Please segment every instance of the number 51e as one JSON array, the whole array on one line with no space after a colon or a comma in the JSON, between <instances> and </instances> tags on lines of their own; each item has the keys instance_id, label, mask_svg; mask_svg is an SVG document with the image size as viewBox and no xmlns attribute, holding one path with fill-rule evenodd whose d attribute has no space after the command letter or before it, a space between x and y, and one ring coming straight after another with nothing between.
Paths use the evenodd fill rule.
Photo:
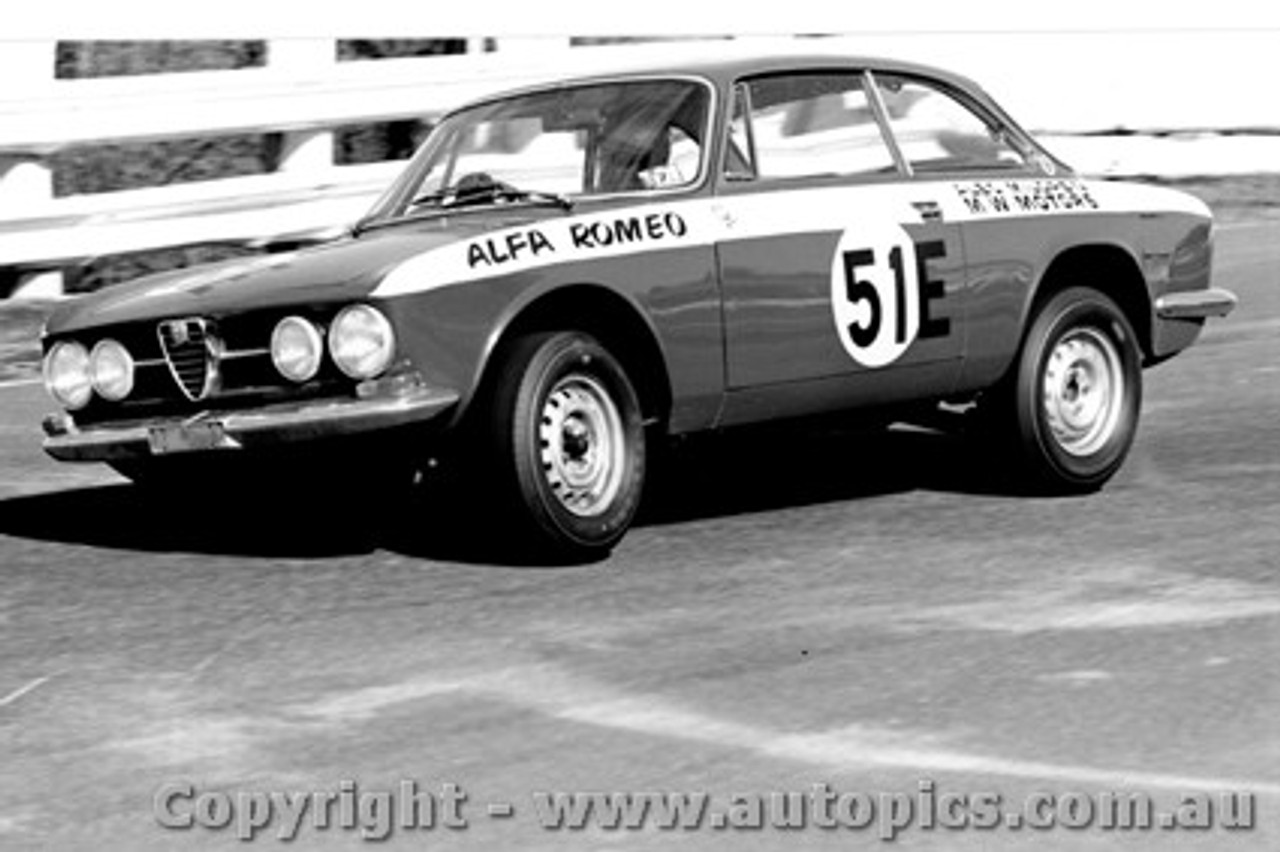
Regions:
<instances>
[{"instance_id":1,"label":"number 51e","mask_svg":"<svg viewBox=\"0 0 1280 852\"><path fill-rule=\"evenodd\" d=\"M914 271L916 293L908 293L907 269L902 245L894 245L887 254L887 263L892 276L891 294L884 294L885 287L860 274L860 270L877 269L877 256L874 248L846 250L842 254L846 299L852 305L866 305L859 317L846 325L852 343L859 348L872 348L888 330L882 327L886 308L882 296L886 295L894 301L888 312L893 316L892 343L905 345L914 337L925 339L946 336L950 331L950 319L930 316L930 303L945 296L942 280L928 278L927 260L946 256L946 247L942 240L920 242L908 247L915 256ZM911 317L912 302L919 314ZM913 325L919 330L913 336Z\"/></svg>"}]
</instances>

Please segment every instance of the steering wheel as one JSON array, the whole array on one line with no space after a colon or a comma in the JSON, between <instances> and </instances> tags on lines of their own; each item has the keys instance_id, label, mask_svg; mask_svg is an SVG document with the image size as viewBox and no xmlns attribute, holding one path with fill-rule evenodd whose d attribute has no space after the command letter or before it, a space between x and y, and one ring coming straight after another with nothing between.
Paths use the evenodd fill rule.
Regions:
<instances>
[{"instance_id":1,"label":"steering wheel","mask_svg":"<svg viewBox=\"0 0 1280 852\"><path fill-rule=\"evenodd\" d=\"M514 187L504 182L496 180L488 172L472 172L461 177L452 188L456 202L466 202L480 196L488 196L498 193L515 191Z\"/></svg>"}]
</instances>

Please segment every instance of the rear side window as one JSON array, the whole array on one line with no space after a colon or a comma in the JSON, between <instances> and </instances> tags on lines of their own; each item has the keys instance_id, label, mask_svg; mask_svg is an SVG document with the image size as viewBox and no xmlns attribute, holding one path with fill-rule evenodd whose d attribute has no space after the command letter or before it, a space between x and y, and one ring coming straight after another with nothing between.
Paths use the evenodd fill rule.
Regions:
<instances>
[{"instance_id":1,"label":"rear side window","mask_svg":"<svg viewBox=\"0 0 1280 852\"><path fill-rule=\"evenodd\" d=\"M895 162L880 129L859 72L779 75L753 79L738 88L725 165L725 176L731 180L870 175L897 172Z\"/></svg>"},{"instance_id":2,"label":"rear side window","mask_svg":"<svg viewBox=\"0 0 1280 852\"><path fill-rule=\"evenodd\" d=\"M984 119L972 108L941 88L919 80L891 75L876 74L875 79L883 101L892 133L904 158L916 173L1021 168L1026 165L1025 158L1009 141L994 120Z\"/></svg>"}]
</instances>

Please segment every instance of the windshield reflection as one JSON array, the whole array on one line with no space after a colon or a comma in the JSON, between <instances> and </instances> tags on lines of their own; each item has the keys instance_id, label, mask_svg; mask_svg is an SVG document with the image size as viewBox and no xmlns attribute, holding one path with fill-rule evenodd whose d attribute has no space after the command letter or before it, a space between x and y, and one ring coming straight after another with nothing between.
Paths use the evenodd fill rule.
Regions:
<instances>
[{"instance_id":1,"label":"windshield reflection","mask_svg":"<svg viewBox=\"0 0 1280 852\"><path fill-rule=\"evenodd\" d=\"M687 80L639 80L558 88L477 105L448 116L432 133L404 174L376 206L368 220L472 207L513 204L547 204L569 209L577 198L620 193L641 192L695 186L704 172L710 93L704 84Z\"/></svg>"}]
</instances>

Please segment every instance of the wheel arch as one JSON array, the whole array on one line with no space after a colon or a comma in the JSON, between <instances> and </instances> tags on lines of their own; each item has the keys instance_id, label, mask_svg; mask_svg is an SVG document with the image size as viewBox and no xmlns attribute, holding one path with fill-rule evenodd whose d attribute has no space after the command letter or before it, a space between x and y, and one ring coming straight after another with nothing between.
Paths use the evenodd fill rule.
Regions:
<instances>
[{"instance_id":1,"label":"wheel arch","mask_svg":"<svg viewBox=\"0 0 1280 852\"><path fill-rule=\"evenodd\" d=\"M1022 321L1022 335L1024 339L1040 308L1057 293L1072 286L1087 286L1100 292L1112 299L1125 315L1136 335L1144 361L1152 358L1152 314L1150 293L1139 261L1126 247L1112 243L1085 243L1067 247L1053 257L1031 293Z\"/></svg>"},{"instance_id":2,"label":"wheel arch","mask_svg":"<svg viewBox=\"0 0 1280 852\"><path fill-rule=\"evenodd\" d=\"M514 311L487 347L473 393L468 396L457 415L464 418L468 410L491 389L511 343L521 336L538 331L575 330L592 335L618 359L635 387L646 422L666 422L672 407L671 381L656 331L641 308L617 291L595 283L583 282L556 287L537 296Z\"/></svg>"}]
</instances>

